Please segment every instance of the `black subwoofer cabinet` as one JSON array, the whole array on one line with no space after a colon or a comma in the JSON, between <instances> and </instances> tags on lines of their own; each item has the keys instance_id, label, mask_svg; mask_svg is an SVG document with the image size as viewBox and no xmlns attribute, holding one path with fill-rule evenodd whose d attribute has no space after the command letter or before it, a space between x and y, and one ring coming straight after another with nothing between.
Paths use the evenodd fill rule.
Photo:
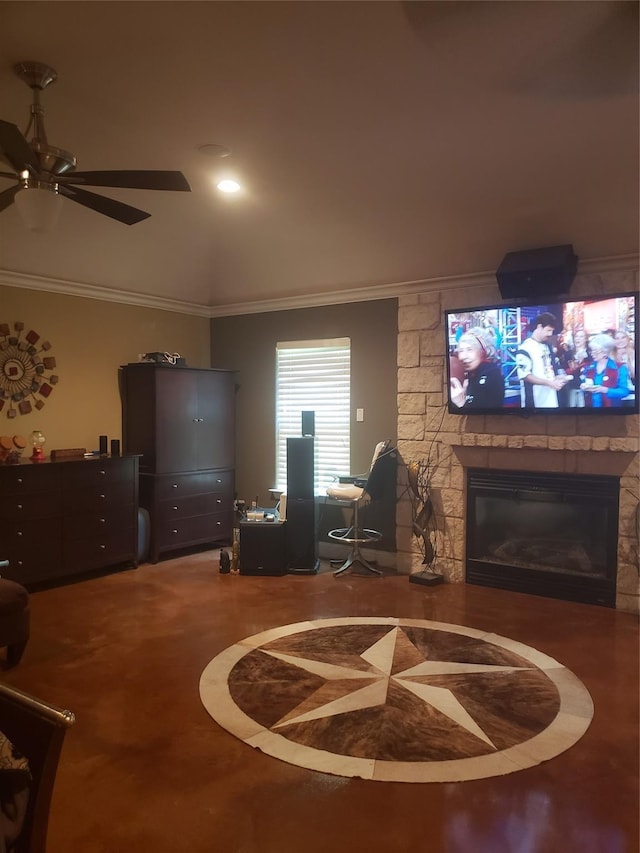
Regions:
<instances>
[{"instance_id":1,"label":"black subwoofer cabinet","mask_svg":"<svg viewBox=\"0 0 640 853\"><path fill-rule=\"evenodd\" d=\"M288 574L285 559L285 532L286 522L247 522L240 522L240 574L259 576L275 576Z\"/></svg>"}]
</instances>

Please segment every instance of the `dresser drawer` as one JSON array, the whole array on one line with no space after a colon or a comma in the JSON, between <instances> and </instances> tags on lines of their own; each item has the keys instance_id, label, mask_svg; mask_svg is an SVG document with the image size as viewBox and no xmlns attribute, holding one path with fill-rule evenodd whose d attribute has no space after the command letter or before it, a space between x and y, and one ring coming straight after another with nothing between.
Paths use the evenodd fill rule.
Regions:
<instances>
[{"instance_id":1,"label":"dresser drawer","mask_svg":"<svg viewBox=\"0 0 640 853\"><path fill-rule=\"evenodd\" d=\"M157 519L160 523L191 516L204 515L220 512L231 507L230 499L219 494L211 493L202 495L186 496L176 496L174 500L159 502Z\"/></svg>"},{"instance_id":2,"label":"dresser drawer","mask_svg":"<svg viewBox=\"0 0 640 853\"><path fill-rule=\"evenodd\" d=\"M9 465L0 467L0 492L4 495L12 494L17 495L31 494L41 492L54 492L59 490L61 482L60 468L57 464L39 463L31 463L27 465Z\"/></svg>"},{"instance_id":3,"label":"dresser drawer","mask_svg":"<svg viewBox=\"0 0 640 853\"><path fill-rule=\"evenodd\" d=\"M173 521L161 521L157 526L157 545L158 549L176 548L186 545L231 538L232 532L232 514L225 512L177 519Z\"/></svg>"},{"instance_id":4,"label":"dresser drawer","mask_svg":"<svg viewBox=\"0 0 640 853\"><path fill-rule=\"evenodd\" d=\"M115 509L133 504L134 500L134 488L132 483L128 481L83 487L71 492L63 492L63 506L65 515L82 514L86 512L95 512L99 513L107 509Z\"/></svg>"},{"instance_id":5,"label":"dresser drawer","mask_svg":"<svg viewBox=\"0 0 640 853\"><path fill-rule=\"evenodd\" d=\"M9 520L18 522L22 519L39 519L56 517L60 516L62 503L60 491L52 492L27 492L23 494L16 494L8 495L3 493L0 499L0 524Z\"/></svg>"},{"instance_id":6,"label":"dresser drawer","mask_svg":"<svg viewBox=\"0 0 640 853\"><path fill-rule=\"evenodd\" d=\"M117 484L132 480L135 472L135 459L115 457L81 461L67 465L64 478L64 491L72 491L92 486L98 487L105 484Z\"/></svg>"},{"instance_id":7,"label":"dresser drawer","mask_svg":"<svg viewBox=\"0 0 640 853\"><path fill-rule=\"evenodd\" d=\"M66 574L72 575L122 563L135 561L136 554L135 532L133 526L102 537L97 537L65 541L63 545L63 560Z\"/></svg>"},{"instance_id":8,"label":"dresser drawer","mask_svg":"<svg viewBox=\"0 0 640 853\"><path fill-rule=\"evenodd\" d=\"M183 497L207 493L219 493L232 495L233 481L232 471L210 471L194 474L155 477L155 484L156 497L157 501L171 500L177 496Z\"/></svg>"},{"instance_id":9,"label":"dresser drawer","mask_svg":"<svg viewBox=\"0 0 640 853\"><path fill-rule=\"evenodd\" d=\"M111 507L103 507L103 512L87 512L74 514L73 517L66 517L63 522L63 537L65 541L92 538L109 537L123 529L131 528L135 523L135 515L133 503L129 506Z\"/></svg>"},{"instance_id":10,"label":"dresser drawer","mask_svg":"<svg viewBox=\"0 0 640 853\"><path fill-rule=\"evenodd\" d=\"M5 525L0 525L0 541L2 557L9 560L9 566L2 569L2 576L23 583L34 582L62 574L62 551L60 525L57 519L49 520L28 520L15 525L11 528Z\"/></svg>"}]
</instances>

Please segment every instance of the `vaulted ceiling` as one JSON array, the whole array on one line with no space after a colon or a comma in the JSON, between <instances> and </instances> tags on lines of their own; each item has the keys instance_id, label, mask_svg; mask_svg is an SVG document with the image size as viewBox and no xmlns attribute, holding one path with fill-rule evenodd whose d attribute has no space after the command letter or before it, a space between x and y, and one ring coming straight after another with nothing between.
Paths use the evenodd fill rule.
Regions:
<instances>
[{"instance_id":1,"label":"vaulted ceiling","mask_svg":"<svg viewBox=\"0 0 640 853\"><path fill-rule=\"evenodd\" d=\"M41 94L49 143L74 153L80 169L178 169L187 177L193 191L95 190L153 214L130 227L66 199L54 232L38 235L25 229L14 203L0 214L0 281L32 276L136 298L174 300L213 315L291 304L319 304L401 292L408 282L495 270L506 252L572 242L580 260L638 253L638 4L634 2L477 2L28 2L0 2L0 118L26 130L32 93L13 72L13 63L32 59L53 66L59 79ZM243 192L225 197L214 186L222 171L232 173L243 184ZM203 145L225 146L232 153L223 158L198 150ZM12 184L0 177L0 192Z\"/></svg>"}]
</instances>

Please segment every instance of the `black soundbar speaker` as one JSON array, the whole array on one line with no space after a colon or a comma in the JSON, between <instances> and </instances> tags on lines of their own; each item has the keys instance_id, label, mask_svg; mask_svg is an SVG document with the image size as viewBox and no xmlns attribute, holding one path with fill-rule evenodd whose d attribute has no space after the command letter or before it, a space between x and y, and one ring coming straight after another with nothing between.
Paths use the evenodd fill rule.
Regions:
<instances>
[{"instance_id":1,"label":"black soundbar speaker","mask_svg":"<svg viewBox=\"0 0 640 853\"><path fill-rule=\"evenodd\" d=\"M578 257L574 254L572 244L561 245L506 254L496 272L497 281L503 299L516 299L531 300L556 296L568 293L577 271Z\"/></svg>"},{"instance_id":2,"label":"black soundbar speaker","mask_svg":"<svg viewBox=\"0 0 640 853\"><path fill-rule=\"evenodd\" d=\"M302 498L292 499L287 495L287 519L285 523L285 541L286 563L288 572L292 574L316 574L320 565L317 554L316 511L315 499Z\"/></svg>"},{"instance_id":3,"label":"black soundbar speaker","mask_svg":"<svg viewBox=\"0 0 640 853\"><path fill-rule=\"evenodd\" d=\"M314 439L312 436L287 438L287 486L286 490L288 505L290 500L299 498L310 499L314 498Z\"/></svg>"}]
</instances>

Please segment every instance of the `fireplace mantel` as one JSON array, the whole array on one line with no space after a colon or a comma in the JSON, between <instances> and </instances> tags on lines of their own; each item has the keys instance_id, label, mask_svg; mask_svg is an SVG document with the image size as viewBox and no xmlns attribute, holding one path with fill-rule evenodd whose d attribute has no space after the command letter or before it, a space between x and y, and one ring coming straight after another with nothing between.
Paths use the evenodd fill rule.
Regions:
<instances>
[{"instance_id":1,"label":"fireplace mantel","mask_svg":"<svg viewBox=\"0 0 640 853\"><path fill-rule=\"evenodd\" d=\"M608 474L620 477L625 475L635 460L637 451L608 450L608 452L596 452L595 448L541 447L524 442L507 445L451 445L454 456L463 468L478 467L508 470L536 470L554 473L577 473L597 475ZM572 452L552 452L551 451L568 451ZM503 438L498 435L493 438Z\"/></svg>"}]
</instances>

